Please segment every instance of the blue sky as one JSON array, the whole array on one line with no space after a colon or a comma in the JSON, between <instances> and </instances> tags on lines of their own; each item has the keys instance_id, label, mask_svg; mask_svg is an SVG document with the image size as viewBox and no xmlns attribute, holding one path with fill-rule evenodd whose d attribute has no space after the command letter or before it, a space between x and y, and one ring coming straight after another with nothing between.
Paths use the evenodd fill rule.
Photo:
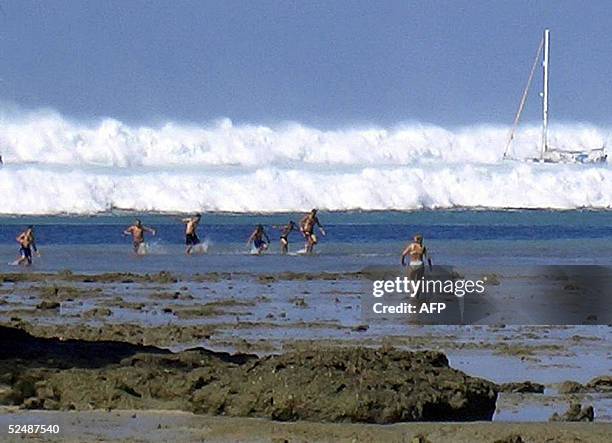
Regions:
<instances>
[{"instance_id":1,"label":"blue sky","mask_svg":"<svg viewBox=\"0 0 612 443\"><path fill-rule=\"evenodd\" d=\"M453 126L483 123L511 123L544 26L551 27L551 118L556 121L585 121L607 126L612 118L612 2L604 1L338 1L101 1L0 1L5 14L0 14L0 100L30 109L48 106L74 118L114 117L130 122L151 122L167 119L200 122L226 116L238 122L272 123L291 119L323 127L370 123L390 125L411 120ZM537 89L532 92L525 119L539 120Z\"/></svg>"}]
</instances>

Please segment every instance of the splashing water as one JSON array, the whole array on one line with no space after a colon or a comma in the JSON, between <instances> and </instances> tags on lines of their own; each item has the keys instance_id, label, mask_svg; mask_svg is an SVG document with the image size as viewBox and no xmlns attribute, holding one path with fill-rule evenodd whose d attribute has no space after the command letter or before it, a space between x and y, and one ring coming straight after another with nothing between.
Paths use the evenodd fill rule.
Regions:
<instances>
[{"instance_id":1,"label":"splashing water","mask_svg":"<svg viewBox=\"0 0 612 443\"><path fill-rule=\"evenodd\" d=\"M203 211L262 212L300 211L313 207L329 210L400 210L452 208L612 208L612 169L607 165L556 165L501 161L509 130L507 126L476 126L453 129L414 123L387 128L375 127L322 130L291 122L276 126L234 125L228 119L201 126L171 122L155 127L135 127L110 119L88 124L73 122L54 112L33 112L18 116L4 116L0 130L0 152L6 163L0 168L1 214L86 214L119 209L142 211L185 212ZM550 146L568 150L603 146L608 138L607 129L586 125L573 124L551 127ZM516 157L537 155L541 129L535 125L526 127L517 133L513 144Z\"/></svg>"}]
</instances>

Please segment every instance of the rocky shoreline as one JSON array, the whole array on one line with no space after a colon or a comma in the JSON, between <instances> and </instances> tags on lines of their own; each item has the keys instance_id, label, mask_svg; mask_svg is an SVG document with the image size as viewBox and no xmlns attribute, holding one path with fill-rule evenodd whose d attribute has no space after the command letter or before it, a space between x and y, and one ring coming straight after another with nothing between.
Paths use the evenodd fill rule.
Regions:
<instances>
[{"instance_id":1,"label":"rocky shoreline","mask_svg":"<svg viewBox=\"0 0 612 443\"><path fill-rule=\"evenodd\" d=\"M30 409L64 410L117 409L172 409L216 415L267 418L277 420L303 420L333 422L360 422L384 424L408 421L459 421L492 420L498 389L494 383L467 375L450 367L444 354L437 352L409 352L388 348L376 349L353 347L308 349L260 358L254 355L218 353L200 349L173 353L159 348L104 341L64 340L34 337L16 328L0 327L0 403Z\"/></svg>"},{"instance_id":2,"label":"rocky shoreline","mask_svg":"<svg viewBox=\"0 0 612 443\"><path fill-rule=\"evenodd\" d=\"M365 274L295 274L208 273L185 276L166 273L80 275L68 271L51 274L0 274L0 422L6 424L23 417L55 417L77 429L94 412L109 426L98 427L93 441L113 441L116 430L128 426L124 420L146 420L138 425L142 430L151 425L151 440L181 440L268 441L279 438L317 441L353 441L354 429L373 437L387 431L389 441L411 441L421 435L427 441L453 441L526 441L596 441L603 441L610 424L609 399L611 382L605 361L609 332L605 327L491 326L439 327L363 324L358 301ZM237 432L239 427L257 426L256 434ZM282 433L269 431L280 423L288 425ZM547 423L551 419L595 423ZM205 422L211 433L205 434L199 427ZM520 426L512 421L538 421ZM91 441L76 435L72 441ZM507 422L483 424L493 419Z\"/></svg>"}]
</instances>

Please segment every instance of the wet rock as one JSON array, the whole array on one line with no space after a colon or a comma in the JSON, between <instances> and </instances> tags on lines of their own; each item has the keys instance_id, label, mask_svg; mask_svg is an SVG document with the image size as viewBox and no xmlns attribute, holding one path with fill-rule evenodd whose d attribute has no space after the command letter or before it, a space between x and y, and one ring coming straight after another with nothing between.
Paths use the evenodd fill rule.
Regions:
<instances>
[{"instance_id":1,"label":"wet rock","mask_svg":"<svg viewBox=\"0 0 612 443\"><path fill-rule=\"evenodd\" d=\"M559 394L570 394L583 393L585 390L585 386L575 381L568 380L563 382L558 386L558 390Z\"/></svg>"},{"instance_id":2,"label":"wet rock","mask_svg":"<svg viewBox=\"0 0 612 443\"><path fill-rule=\"evenodd\" d=\"M214 325L179 325L171 324L154 327L148 327L138 324L123 323L107 324L103 327L79 324L75 325L54 325L54 326L34 324L21 320L13 326L38 337L59 337L63 339L76 339L84 341L92 341L109 340L134 344L155 344L161 346L167 346L180 343L189 343L210 337L215 329ZM0 333L2 333L2 327L0 327Z\"/></svg>"},{"instance_id":3,"label":"wet rock","mask_svg":"<svg viewBox=\"0 0 612 443\"><path fill-rule=\"evenodd\" d=\"M43 405L43 401L40 399L36 397L31 397L27 399L20 405L21 410L22 409L41 409Z\"/></svg>"},{"instance_id":4,"label":"wet rock","mask_svg":"<svg viewBox=\"0 0 612 443\"><path fill-rule=\"evenodd\" d=\"M56 396L54 391L51 386L50 386L44 381L40 381L35 384L36 393L36 397L43 398L55 398Z\"/></svg>"},{"instance_id":5,"label":"wet rock","mask_svg":"<svg viewBox=\"0 0 612 443\"><path fill-rule=\"evenodd\" d=\"M83 313L83 318L87 319L98 318L103 318L108 317L112 315L112 311L110 309L106 308L95 308L90 310Z\"/></svg>"},{"instance_id":6,"label":"wet rock","mask_svg":"<svg viewBox=\"0 0 612 443\"><path fill-rule=\"evenodd\" d=\"M14 377L14 382L12 385L12 400L13 404L21 404L28 398L34 397L36 394L36 380L32 375L26 374L21 377Z\"/></svg>"},{"instance_id":7,"label":"wet rock","mask_svg":"<svg viewBox=\"0 0 612 443\"><path fill-rule=\"evenodd\" d=\"M201 306L189 307L177 309L177 308L172 309L171 313L172 312L179 318L184 319L215 316L223 314L223 312L215 306L205 305Z\"/></svg>"},{"instance_id":8,"label":"wet rock","mask_svg":"<svg viewBox=\"0 0 612 443\"><path fill-rule=\"evenodd\" d=\"M504 383L500 385L500 391L506 393L544 393L545 386L541 384L528 381L518 382Z\"/></svg>"},{"instance_id":9,"label":"wet rock","mask_svg":"<svg viewBox=\"0 0 612 443\"><path fill-rule=\"evenodd\" d=\"M180 318L187 318L208 317L227 314L247 314L235 309L236 308L248 306L253 306L255 302L251 301L229 299L227 300L221 300L215 301L201 305L186 306L182 308L174 308L173 311L176 316Z\"/></svg>"},{"instance_id":10,"label":"wet rock","mask_svg":"<svg viewBox=\"0 0 612 443\"><path fill-rule=\"evenodd\" d=\"M107 304L107 305L112 306L116 306L125 309L142 310L147 306L143 303L131 302L127 302L122 301L115 303L111 304Z\"/></svg>"},{"instance_id":11,"label":"wet rock","mask_svg":"<svg viewBox=\"0 0 612 443\"><path fill-rule=\"evenodd\" d=\"M41 298L56 301L69 301L81 298L89 297L93 295L98 295L103 292L102 288L84 288L62 285L54 285L41 286L36 288Z\"/></svg>"},{"instance_id":12,"label":"wet rock","mask_svg":"<svg viewBox=\"0 0 612 443\"><path fill-rule=\"evenodd\" d=\"M549 421L584 422L590 422L594 421L594 410L592 406L587 406L583 408L580 403L573 403L565 413L561 415L555 413L550 417Z\"/></svg>"},{"instance_id":13,"label":"wet rock","mask_svg":"<svg viewBox=\"0 0 612 443\"><path fill-rule=\"evenodd\" d=\"M576 291L581 289L580 286L573 282L568 282L570 283L565 284L563 288L564 290L569 291Z\"/></svg>"},{"instance_id":14,"label":"wet rock","mask_svg":"<svg viewBox=\"0 0 612 443\"><path fill-rule=\"evenodd\" d=\"M261 417L279 420L302 420L344 422L392 423L403 421L459 421L492 420L497 396L497 385L450 368L446 356L438 352L410 352L397 350L389 346L379 349L353 347L331 348L314 346L284 354L260 358L246 354L233 355L200 349L175 353L162 349L112 341L57 340L33 337L15 328L0 326L0 374L5 374L0 382L10 387L10 401L25 408L65 409L171 409L232 416ZM120 325L121 331L130 333L132 341L139 330ZM102 340L99 328L90 331L95 340ZM175 330L167 328L160 331L167 336Z\"/></svg>"},{"instance_id":15,"label":"wet rock","mask_svg":"<svg viewBox=\"0 0 612 443\"><path fill-rule=\"evenodd\" d=\"M60 307L60 303L56 301L46 300L44 300L40 302L42 303L37 304L36 307L37 309L46 310L58 309Z\"/></svg>"},{"instance_id":16,"label":"wet rock","mask_svg":"<svg viewBox=\"0 0 612 443\"><path fill-rule=\"evenodd\" d=\"M369 328L370 327L366 324L360 324L362 325L357 325L351 328L352 331L356 332L360 332L367 331Z\"/></svg>"},{"instance_id":17,"label":"wet rock","mask_svg":"<svg viewBox=\"0 0 612 443\"><path fill-rule=\"evenodd\" d=\"M178 278L173 275L169 272L165 271L162 271L157 274L151 275L146 275L147 281L163 284L176 283L178 282Z\"/></svg>"},{"instance_id":18,"label":"wet rock","mask_svg":"<svg viewBox=\"0 0 612 443\"><path fill-rule=\"evenodd\" d=\"M162 300L175 300L179 298L180 294L180 292L174 291L176 292L161 291L160 292L156 292L149 294L150 298Z\"/></svg>"},{"instance_id":19,"label":"wet rock","mask_svg":"<svg viewBox=\"0 0 612 443\"><path fill-rule=\"evenodd\" d=\"M48 398L50 399L45 399L42 406L45 410L59 410L60 408L60 404L58 401Z\"/></svg>"},{"instance_id":20,"label":"wet rock","mask_svg":"<svg viewBox=\"0 0 612 443\"><path fill-rule=\"evenodd\" d=\"M589 381L586 385L587 390L596 392L607 393L612 392L612 376L608 375L596 377Z\"/></svg>"},{"instance_id":21,"label":"wet rock","mask_svg":"<svg viewBox=\"0 0 612 443\"><path fill-rule=\"evenodd\" d=\"M308 307L308 305L304 298L298 297L292 300L291 300L296 307L304 308Z\"/></svg>"},{"instance_id":22,"label":"wet rock","mask_svg":"<svg viewBox=\"0 0 612 443\"><path fill-rule=\"evenodd\" d=\"M75 281L79 281L87 283L123 283L127 284L136 283L155 283L164 284L177 283L179 279L167 271L163 271L152 275L146 274L120 273L106 273L95 275L74 275L64 280ZM52 273L50 277L54 277Z\"/></svg>"},{"instance_id":23,"label":"wet rock","mask_svg":"<svg viewBox=\"0 0 612 443\"><path fill-rule=\"evenodd\" d=\"M244 368L222 376L219 381L209 384L193 393L192 402L195 412L242 416L266 417L277 420L307 420L322 421L388 423L403 421L450 421L491 420L497 396L497 386L487 381L471 377L449 367L445 355L435 352L411 352L392 350L385 352L367 348L314 348L260 359Z\"/></svg>"},{"instance_id":24,"label":"wet rock","mask_svg":"<svg viewBox=\"0 0 612 443\"><path fill-rule=\"evenodd\" d=\"M566 381L560 384L558 390L560 394L573 394L593 392L604 393L612 392L612 376L605 375L594 378L584 385L574 381Z\"/></svg>"},{"instance_id":25,"label":"wet rock","mask_svg":"<svg viewBox=\"0 0 612 443\"><path fill-rule=\"evenodd\" d=\"M579 421L584 421L593 422L595 417L594 414L594 410L593 406L589 405L581 410L581 413L578 418Z\"/></svg>"},{"instance_id":26,"label":"wet rock","mask_svg":"<svg viewBox=\"0 0 612 443\"><path fill-rule=\"evenodd\" d=\"M481 280L487 285L495 286L500 285L500 279L498 275L494 273L490 273L482 276Z\"/></svg>"},{"instance_id":27,"label":"wet rock","mask_svg":"<svg viewBox=\"0 0 612 443\"><path fill-rule=\"evenodd\" d=\"M272 275L260 275L257 277L257 281L261 283L268 283L275 282L276 280L276 278Z\"/></svg>"},{"instance_id":28,"label":"wet rock","mask_svg":"<svg viewBox=\"0 0 612 443\"><path fill-rule=\"evenodd\" d=\"M525 442L519 434L513 434L501 439L495 440L494 443L525 443Z\"/></svg>"},{"instance_id":29,"label":"wet rock","mask_svg":"<svg viewBox=\"0 0 612 443\"><path fill-rule=\"evenodd\" d=\"M15 394L13 390L10 386L6 385L0 385L0 406L5 406L14 404L13 403L13 399L15 396Z\"/></svg>"},{"instance_id":30,"label":"wet rock","mask_svg":"<svg viewBox=\"0 0 612 443\"><path fill-rule=\"evenodd\" d=\"M232 274L230 273L208 272L210 273L203 274L197 273L192 276L192 281L199 282L218 282L224 280L232 280Z\"/></svg>"}]
</instances>

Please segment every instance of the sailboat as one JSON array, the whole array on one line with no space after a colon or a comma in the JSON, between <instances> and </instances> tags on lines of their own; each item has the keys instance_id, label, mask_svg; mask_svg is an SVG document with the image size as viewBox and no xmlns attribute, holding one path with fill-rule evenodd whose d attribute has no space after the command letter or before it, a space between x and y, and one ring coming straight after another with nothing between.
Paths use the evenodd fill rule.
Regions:
<instances>
[{"instance_id":1,"label":"sailboat","mask_svg":"<svg viewBox=\"0 0 612 443\"><path fill-rule=\"evenodd\" d=\"M539 157L529 158L524 160L532 162L557 163L605 163L607 160L605 145L594 149L582 149L569 151L557 149L549 145L548 140L549 105L548 101L549 91L549 61L550 33L549 29L545 29L530 74L526 87L523 93L504 153L504 159L517 160L510 154L510 150L516 129L520 119L538 62L542 55L543 81L543 90L541 94L542 100L542 134Z\"/></svg>"}]
</instances>

